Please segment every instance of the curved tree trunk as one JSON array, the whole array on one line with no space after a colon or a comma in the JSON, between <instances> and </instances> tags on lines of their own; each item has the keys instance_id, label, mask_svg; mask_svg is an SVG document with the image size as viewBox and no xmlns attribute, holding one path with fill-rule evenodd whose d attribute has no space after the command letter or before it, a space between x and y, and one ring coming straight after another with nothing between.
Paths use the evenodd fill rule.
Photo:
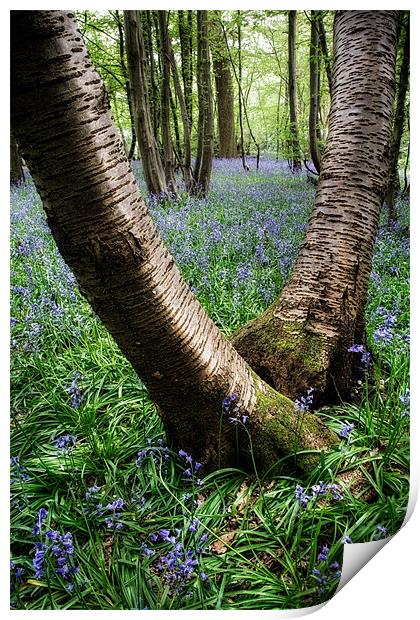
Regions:
<instances>
[{"instance_id":1,"label":"curved tree trunk","mask_svg":"<svg viewBox=\"0 0 420 620\"><path fill-rule=\"evenodd\" d=\"M399 186L399 180L398 165L400 153L401 141L403 133L406 114L406 106L405 104L409 81L410 47L410 20L409 11L407 11L402 23L401 34L403 38L403 48L396 97L396 105L390 152L389 177L385 194L385 203L388 209L388 220L389 224L396 220L395 199L395 194Z\"/></svg>"},{"instance_id":2,"label":"curved tree trunk","mask_svg":"<svg viewBox=\"0 0 420 620\"><path fill-rule=\"evenodd\" d=\"M23 169L22 162L19 151L18 146L12 132L10 132L10 183L13 185L17 185L25 181L25 178Z\"/></svg>"},{"instance_id":3,"label":"curved tree trunk","mask_svg":"<svg viewBox=\"0 0 420 620\"><path fill-rule=\"evenodd\" d=\"M149 101L147 89L147 78L146 61L142 29L137 11L124 11L124 20L126 44L128 70L131 94L131 100L133 104L137 139L140 151L145 179L149 193L156 195L168 195L163 167L151 123Z\"/></svg>"},{"instance_id":4,"label":"curved tree trunk","mask_svg":"<svg viewBox=\"0 0 420 620\"><path fill-rule=\"evenodd\" d=\"M288 13L288 69L289 107L290 129L290 154L289 159L291 163L291 168L293 172L301 171L301 163L297 117L297 101L296 78L296 11L290 10Z\"/></svg>"},{"instance_id":5,"label":"curved tree trunk","mask_svg":"<svg viewBox=\"0 0 420 620\"><path fill-rule=\"evenodd\" d=\"M177 186L174 171L173 147L170 129L170 100L171 96L170 87L170 77L171 73L170 64L170 44L168 30L168 12L160 9L158 12L160 43L160 52L162 72L161 99L162 138L165 178L167 188L172 195L176 196L177 192Z\"/></svg>"},{"instance_id":6,"label":"curved tree trunk","mask_svg":"<svg viewBox=\"0 0 420 620\"><path fill-rule=\"evenodd\" d=\"M194 179L193 194L201 196L206 196L208 192L212 167L213 153L213 137L214 133L213 120L213 107L211 82L210 61L208 30L208 18L207 11L197 11L197 82L199 111L197 155L194 168Z\"/></svg>"},{"instance_id":7,"label":"curved tree trunk","mask_svg":"<svg viewBox=\"0 0 420 620\"><path fill-rule=\"evenodd\" d=\"M397 13L393 11L338 11L335 18L334 31L334 86L327 143L313 211L295 268L279 299L260 317L239 331L233 341L235 346L257 373L280 391L295 399L313 386L318 402L332 401L348 395L354 354L347 353L351 344L364 342L364 311L374 243L379 217L384 180L386 176L393 111L395 48Z\"/></svg>"},{"instance_id":8,"label":"curved tree trunk","mask_svg":"<svg viewBox=\"0 0 420 620\"><path fill-rule=\"evenodd\" d=\"M213 63L213 71L215 82L217 102L218 150L218 156L222 158L235 158L237 155L235 131L234 98L233 83L229 56L224 39L223 32L218 19L211 20L211 48Z\"/></svg>"},{"instance_id":9,"label":"curved tree trunk","mask_svg":"<svg viewBox=\"0 0 420 620\"><path fill-rule=\"evenodd\" d=\"M12 125L41 197L51 230L63 257L76 276L80 289L143 381L156 405L172 440L210 468L238 464L251 467L248 436L241 422L234 426L222 412L222 401L233 394L237 397L229 409L229 417L249 416L246 426L252 438L254 456L258 466L271 469L279 457L289 454L294 461L296 450L316 450L334 445L338 439L312 415L298 416L291 401L275 392L258 378L219 331L191 292L162 241L142 199L112 121L103 85L89 58L72 14L60 11L12 11L11 75ZM317 456L305 454L298 457L297 466L304 470L313 466Z\"/></svg>"},{"instance_id":10,"label":"curved tree trunk","mask_svg":"<svg viewBox=\"0 0 420 620\"><path fill-rule=\"evenodd\" d=\"M311 33L309 61L310 63L310 99L309 122L309 137L311 158L317 172L319 175L321 167L321 160L318 142L318 132L317 128L319 112L319 77L320 61L319 28L318 23L320 11L311 11Z\"/></svg>"}]
</instances>

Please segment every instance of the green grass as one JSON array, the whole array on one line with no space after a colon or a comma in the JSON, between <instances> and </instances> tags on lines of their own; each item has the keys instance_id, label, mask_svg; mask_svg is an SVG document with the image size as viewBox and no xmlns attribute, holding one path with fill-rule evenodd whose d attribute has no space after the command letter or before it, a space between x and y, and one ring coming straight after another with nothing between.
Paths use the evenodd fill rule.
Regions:
<instances>
[{"instance_id":1,"label":"green grass","mask_svg":"<svg viewBox=\"0 0 420 620\"><path fill-rule=\"evenodd\" d=\"M226 469L204 476L200 487L183 479L183 459L167 443L161 424L144 386L75 288L71 275L63 264L45 225L39 200L30 182L12 192L12 301L11 416L11 455L20 459L12 468L11 500L12 606L21 609L285 609L314 605L331 597L339 581L332 563L342 561L343 535L355 542L369 541L381 535L378 526L384 526L390 535L396 532L404 519L409 487L409 419L405 402L409 378L408 333L409 310L407 203L398 203L401 228L390 232L380 228L366 313L368 342L374 360L366 380L360 384L353 403L320 410L319 415L336 432L346 423L354 423L354 430L304 481L284 473L262 479L239 470ZM215 171L212 191L208 201L190 201L185 196L174 206L152 205L153 214L188 281L221 329L227 334L263 310L281 289L295 258L314 195L304 176L295 178L278 168L244 176L235 168L220 164ZM34 528L40 508L49 510L41 534L43 542L48 529L72 533L75 551L71 562L79 568L72 591L65 589L69 582L56 574L51 551L42 576L35 578L34 560ZM344 491L344 499L314 498L300 508L294 494L298 484L308 493L317 482L335 483L340 472L361 468L374 491L370 502ZM150 536L164 528L177 537L183 555L188 549L197 560L188 578L170 586L168 568L159 571L158 566L174 546L166 540L151 541ZM124 526L116 531L106 525L105 518L114 516L106 506L120 497L124 503L116 522ZM73 408L68 389L76 370L80 375L81 405ZM56 438L67 433L76 438L67 452L57 453ZM328 579L322 593L311 570L318 568ZM377 339L374 333L388 322L393 338ZM325 544L330 548L327 562L316 559ZM100 488L91 501L85 496L93 484ZM148 453L139 466L135 464L142 449ZM16 567L24 570L20 579L15 578ZM268 261L261 260L260 244Z\"/></svg>"}]
</instances>

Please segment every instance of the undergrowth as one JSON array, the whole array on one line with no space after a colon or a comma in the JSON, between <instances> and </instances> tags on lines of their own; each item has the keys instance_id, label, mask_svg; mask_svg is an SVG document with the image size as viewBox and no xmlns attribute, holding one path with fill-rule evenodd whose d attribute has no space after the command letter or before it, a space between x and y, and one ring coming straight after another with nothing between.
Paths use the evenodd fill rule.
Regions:
<instances>
[{"instance_id":1,"label":"undergrowth","mask_svg":"<svg viewBox=\"0 0 420 620\"><path fill-rule=\"evenodd\" d=\"M323 457L308 479L297 479L285 471L269 478L251 476L237 469L223 469L200 478L200 467L168 445L159 419L143 385L77 290L73 276L57 253L32 181L12 190L11 421L11 603L17 609L285 609L314 605L331 597L339 581L344 544L367 541L395 534L404 519L409 485L409 347L408 202L398 202L398 225L389 230L382 224L378 235L366 314L369 361L363 348L354 347L367 376L355 389L354 402L318 411L324 422L341 435L339 447ZM228 334L263 311L279 293L294 263L315 193L303 176L292 176L282 163L262 162L262 171L242 174L239 162L216 161L209 200L194 200L182 195L175 204L150 203L151 212L188 282L224 334ZM339 473L354 468L363 470L372 492L368 503L363 491L351 495L339 485ZM187 479L186 466L195 470Z\"/></svg>"}]
</instances>

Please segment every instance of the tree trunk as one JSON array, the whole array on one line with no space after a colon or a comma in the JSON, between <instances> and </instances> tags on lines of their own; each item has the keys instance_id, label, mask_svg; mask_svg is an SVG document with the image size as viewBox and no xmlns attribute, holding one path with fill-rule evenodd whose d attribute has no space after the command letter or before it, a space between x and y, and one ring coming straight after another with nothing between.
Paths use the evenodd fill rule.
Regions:
<instances>
[{"instance_id":1,"label":"tree trunk","mask_svg":"<svg viewBox=\"0 0 420 620\"><path fill-rule=\"evenodd\" d=\"M317 128L319 112L319 80L320 58L319 35L318 27L319 11L311 11L311 35L309 60L310 64L310 99L309 122L309 136L311 159L318 174L320 173L321 165L321 160L318 142L318 132Z\"/></svg>"},{"instance_id":2,"label":"tree trunk","mask_svg":"<svg viewBox=\"0 0 420 620\"><path fill-rule=\"evenodd\" d=\"M19 151L18 146L12 132L10 132L10 183L13 185L17 185L25 181L25 178L22 163L21 157Z\"/></svg>"},{"instance_id":3,"label":"tree trunk","mask_svg":"<svg viewBox=\"0 0 420 620\"><path fill-rule=\"evenodd\" d=\"M125 47L124 40L124 32L122 23L118 11L116 11L115 15L119 36L119 51L121 71L125 81L125 89L130 119L131 135L131 141L127 156L129 161L133 160L136 144L136 136L134 116L133 111L133 107L130 94L130 85L128 77L128 73L125 61L124 54Z\"/></svg>"},{"instance_id":4,"label":"tree trunk","mask_svg":"<svg viewBox=\"0 0 420 620\"><path fill-rule=\"evenodd\" d=\"M182 168L185 187L187 192L190 193L193 183L191 160L190 124L184 95L181 86L177 67L173 51L171 48L170 53L171 66L175 90L178 100L180 106L183 129L184 157Z\"/></svg>"},{"instance_id":5,"label":"tree trunk","mask_svg":"<svg viewBox=\"0 0 420 620\"><path fill-rule=\"evenodd\" d=\"M51 230L63 257L76 276L80 289L143 381L156 405L172 440L210 468L238 464L251 466L250 445L245 427L252 439L254 457L259 468L271 468L278 458L289 454L293 460L297 450L317 450L335 445L337 438L314 415L296 416L293 403L263 383L250 369L219 331L191 292L166 248L139 194L134 177L113 124L103 85L88 56L72 13L58 11L22 11L12 11L11 92L12 125L41 197ZM299 455L296 465L305 471L314 465L316 454ZM229 423L228 416L238 419L238 425ZM223 400L228 415L222 412Z\"/></svg>"},{"instance_id":6,"label":"tree trunk","mask_svg":"<svg viewBox=\"0 0 420 620\"><path fill-rule=\"evenodd\" d=\"M128 70L131 92L131 99L133 103L137 138L141 156L146 184L150 193L156 195L168 195L163 168L151 123L149 101L147 89L147 80L146 61L142 29L137 11L124 11L124 18Z\"/></svg>"},{"instance_id":7,"label":"tree trunk","mask_svg":"<svg viewBox=\"0 0 420 620\"><path fill-rule=\"evenodd\" d=\"M194 186L193 191L195 195L206 196L208 192L212 167L213 153L213 107L211 81L208 30L208 20L207 11L197 11L197 80L199 111L197 155L194 168Z\"/></svg>"},{"instance_id":8,"label":"tree trunk","mask_svg":"<svg viewBox=\"0 0 420 620\"><path fill-rule=\"evenodd\" d=\"M213 72L215 81L217 104L218 146L218 155L222 158L233 158L237 157L235 130L234 101L234 95L230 61L219 20L216 18L211 21L211 47L213 63Z\"/></svg>"},{"instance_id":9,"label":"tree trunk","mask_svg":"<svg viewBox=\"0 0 420 620\"><path fill-rule=\"evenodd\" d=\"M170 77L171 73L170 64L170 46L168 30L168 11L159 10L158 13L160 41L160 52L162 72L161 95L161 115L162 137L165 178L167 188L171 194L176 196L177 192L177 186L174 171L174 166L173 149L170 128Z\"/></svg>"},{"instance_id":10,"label":"tree trunk","mask_svg":"<svg viewBox=\"0 0 420 620\"><path fill-rule=\"evenodd\" d=\"M150 113L153 130L156 141L160 151L160 137L161 115L161 97L159 91L160 78L156 66L153 42L153 28L152 11L147 10L145 11L140 11L141 22L146 60L148 91L150 106Z\"/></svg>"},{"instance_id":11,"label":"tree trunk","mask_svg":"<svg viewBox=\"0 0 420 620\"><path fill-rule=\"evenodd\" d=\"M391 144L389 174L385 197L385 203L388 209L388 223L390 224L396 220L395 199L395 194L399 185L399 178L398 165L400 153L401 141L403 133L406 114L405 104L409 81L410 45L410 21L409 10L402 18L401 36L403 40L403 45L402 56L396 95L396 105Z\"/></svg>"},{"instance_id":12,"label":"tree trunk","mask_svg":"<svg viewBox=\"0 0 420 620\"><path fill-rule=\"evenodd\" d=\"M319 27L319 41L324 61L324 64L328 82L330 98L332 98L332 75L331 60L328 48L326 36L325 26L323 20L322 11L319 11L319 19L318 23Z\"/></svg>"},{"instance_id":13,"label":"tree trunk","mask_svg":"<svg viewBox=\"0 0 420 620\"><path fill-rule=\"evenodd\" d=\"M280 297L263 315L240 330L233 339L234 345L256 372L278 390L292 398L300 397L310 387L314 387L317 403L348 397L355 354L347 352L350 345L364 343L364 312L375 238L379 217L384 179L386 177L393 112L395 48L397 11L338 11L335 18L334 31L334 86L327 141L314 207L304 241L293 272Z\"/></svg>"},{"instance_id":14,"label":"tree trunk","mask_svg":"<svg viewBox=\"0 0 420 620\"><path fill-rule=\"evenodd\" d=\"M191 131L193 115L192 89L193 79L193 56L192 33L192 28L193 24L192 17L192 11L187 11L187 17L185 16L185 12L179 9L178 14L178 23L181 57L181 72L184 89L184 96L188 119L189 119L189 130Z\"/></svg>"},{"instance_id":15,"label":"tree trunk","mask_svg":"<svg viewBox=\"0 0 420 620\"><path fill-rule=\"evenodd\" d=\"M297 103L296 80L296 11L290 10L288 13L288 69L289 107L290 129L290 154L289 159L291 163L291 168L293 172L301 171L301 163L297 117Z\"/></svg>"}]
</instances>

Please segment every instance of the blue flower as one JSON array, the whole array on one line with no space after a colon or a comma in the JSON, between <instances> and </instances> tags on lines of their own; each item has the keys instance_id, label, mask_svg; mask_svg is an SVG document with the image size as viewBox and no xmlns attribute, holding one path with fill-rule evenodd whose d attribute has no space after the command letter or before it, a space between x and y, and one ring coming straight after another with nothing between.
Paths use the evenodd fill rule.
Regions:
<instances>
[{"instance_id":1,"label":"blue flower","mask_svg":"<svg viewBox=\"0 0 420 620\"><path fill-rule=\"evenodd\" d=\"M304 412L310 410L313 403L314 393L314 388L310 387L307 391L307 394L300 397L300 399L296 399L294 404L296 412Z\"/></svg>"},{"instance_id":2,"label":"blue flower","mask_svg":"<svg viewBox=\"0 0 420 620\"><path fill-rule=\"evenodd\" d=\"M348 438L355 428L353 423L344 423L338 433L340 437L344 438Z\"/></svg>"}]
</instances>

